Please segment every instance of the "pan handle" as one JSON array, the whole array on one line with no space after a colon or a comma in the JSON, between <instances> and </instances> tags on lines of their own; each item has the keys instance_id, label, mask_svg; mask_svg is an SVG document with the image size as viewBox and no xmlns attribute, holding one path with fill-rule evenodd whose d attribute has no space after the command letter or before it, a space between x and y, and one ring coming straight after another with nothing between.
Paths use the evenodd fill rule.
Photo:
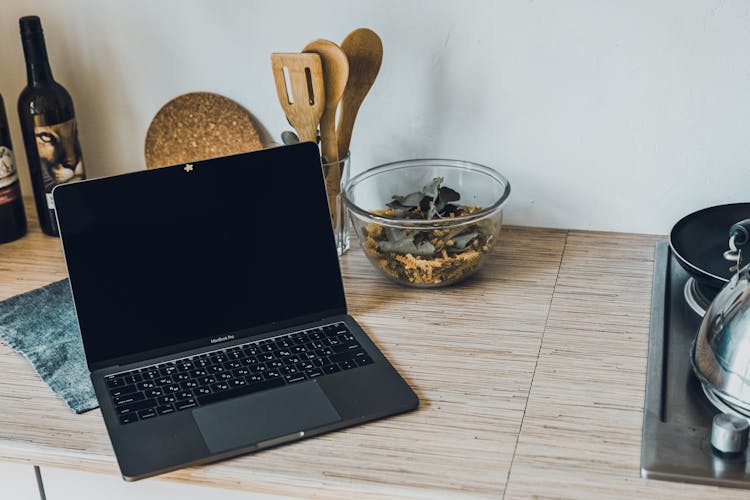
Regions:
<instances>
[{"instance_id":1,"label":"pan handle","mask_svg":"<svg viewBox=\"0 0 750 500\"><path fill-rule=\"evenodd\" d=\"M730 240L733 240L734 246L737 249L742 248L750 242L750 219L745 219L734 224L730 227L729 232Z\"/></svg>"}]
</instances>

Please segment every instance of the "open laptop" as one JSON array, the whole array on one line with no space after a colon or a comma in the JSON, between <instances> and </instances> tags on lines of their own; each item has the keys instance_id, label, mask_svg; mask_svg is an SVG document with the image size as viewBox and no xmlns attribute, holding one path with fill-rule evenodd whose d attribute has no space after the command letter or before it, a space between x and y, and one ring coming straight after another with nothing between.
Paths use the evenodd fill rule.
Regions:
<instances>
[{"instance_id":1,"label":"open laptop","mask_svg":"<svg viewBox=\"0 0 750 500\"><path fill-rule=\"evenodd\" d=\"M52 192L85 353L100 408L124 479L132 480L273 446L417 408L417 396L348 313L317 147L312 142L59 186Z\"/></svg>"}]
</instances>

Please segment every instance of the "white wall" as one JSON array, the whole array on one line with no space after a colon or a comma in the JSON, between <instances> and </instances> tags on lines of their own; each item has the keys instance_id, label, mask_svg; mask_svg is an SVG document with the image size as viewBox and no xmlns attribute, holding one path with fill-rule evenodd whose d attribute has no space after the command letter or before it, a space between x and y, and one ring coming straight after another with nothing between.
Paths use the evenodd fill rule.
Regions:
<instances>
[{"instance_id":1,"label":"white wall","mask_svg":"<svg viewBox=\"0 0 750 500\"><path fill-rule=\"evenodd\" d=\"M352 144L354 172L381 162L424 156L461 158L491 165L509 178L514 191L505 216L510 224L665 233L680 216L709 205L749 200L745 192L750 184L750 2L743 0L572 0L454 1L381 0L366 3L347 0L286 1L110 0L4 0L0 20L0 88L10 112L13 141L19 157L24 157L14 104L26 78L16 18L31 13L41 15L55 77L71 91L78 111L81 139L89 176L101 176L144 168L143 143L150 119L164 103L181 93L203 89L232 97L254 113L275 137L288 126L277 101L269 61L271 51L298 51L309 41L323 37L339 42L355 27L370 26L382 36L386 54L379 79L362 108ZM24 161L19 161L26 191L30 192Z\"/></svg>"}]
</instances>

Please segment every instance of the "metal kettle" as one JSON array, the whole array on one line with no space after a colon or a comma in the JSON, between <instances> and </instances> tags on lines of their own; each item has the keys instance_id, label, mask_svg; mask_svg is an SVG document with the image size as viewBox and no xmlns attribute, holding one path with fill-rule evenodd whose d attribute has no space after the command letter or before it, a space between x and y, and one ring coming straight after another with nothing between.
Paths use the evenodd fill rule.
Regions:
<instances>
[{"instance_id":1,"label":"metal kettle","mask_svg":"<svg viewBox=\"0 0 750 500\"><path fill-rule=\"evenodd\" d=\"M724 255L728 260L737 261L733 269L735 273L714 299L706 312L691 351L691 361L693 370L702 383L733 405L750 411L750 264L743 266L743 249L750 253L750 218L732 225L729 232L729 249Z\"/></svg>"}]
</instances>

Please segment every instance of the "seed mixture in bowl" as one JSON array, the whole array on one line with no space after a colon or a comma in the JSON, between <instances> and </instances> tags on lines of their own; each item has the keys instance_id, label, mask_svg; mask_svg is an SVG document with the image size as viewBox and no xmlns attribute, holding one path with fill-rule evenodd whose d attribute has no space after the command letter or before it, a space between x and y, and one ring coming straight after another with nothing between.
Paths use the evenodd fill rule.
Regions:
<instances>
[{"instance_id":1,"label":"seed mixture in bowl","mask_svg":"<svg viewBox=\"0 0 750 500\"><path fill-rule=\"evenodd\" d=\"M372 211L376 215L397 220L430 220L436 223L431 226L407 229L380 224L372 222L361 228L363 247L369 258L388 276L398 281L418 286L437 286L454 282L469 275L478 268L483 258L492 248L496 231L492 219L486 218L472 223L453 225L452 220L480 211L483 207L457 204L461 195L451 188L442 186L443 178L437 177L421 191L411 193L404 196L394 195L385 209Z\"/></svg>"}]
</instances>

